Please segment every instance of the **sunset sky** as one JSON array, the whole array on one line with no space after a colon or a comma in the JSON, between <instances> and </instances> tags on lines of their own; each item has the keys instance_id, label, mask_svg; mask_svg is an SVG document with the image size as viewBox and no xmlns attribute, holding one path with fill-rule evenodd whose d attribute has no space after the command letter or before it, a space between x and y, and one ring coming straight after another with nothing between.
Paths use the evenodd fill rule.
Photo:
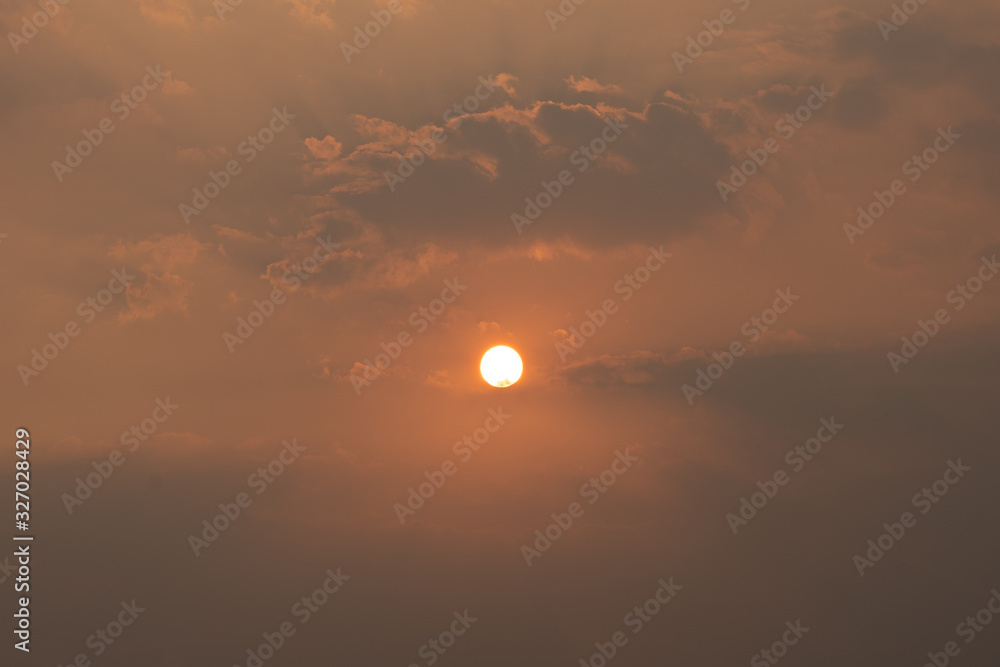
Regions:
<instances>
[{"instance_id":1,"label":"sunset sky","mask_svg":"<svg viewBox=\"0 0 1000 667\"><path fill-rule=\"evenodd\" d=\"M996 451L1000 306L1000 2L749 0L248 0L0 1L0 134L3 420L6 443L0 492L12 496L16 428L31 431L32 652L3 648L15 665L186 667L430 667L646 667L657 665L923 666L942 653L957 667L993 667L1000 652L1000 624L961 625L984 608L1000 615L1000 457ZM479 375L482 354L500 344L518 350L525 372L513 387L493 388ZM7 640L16 599L13 548L0 558ZM112 643L97 637L132 606L134 619ZM258 660L268 636L282 638L272 657Z\"/></svg>"}]
</instances>

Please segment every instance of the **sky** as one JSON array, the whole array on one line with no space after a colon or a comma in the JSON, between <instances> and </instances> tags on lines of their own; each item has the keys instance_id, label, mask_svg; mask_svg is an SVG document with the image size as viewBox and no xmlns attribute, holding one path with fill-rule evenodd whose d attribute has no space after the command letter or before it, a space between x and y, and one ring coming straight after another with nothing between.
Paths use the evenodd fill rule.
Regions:
<instances>
[{"instance_id":1,"label":"sky","mask_svg":"<svg viewBox=\"0 0 1000 667\"><path fill-rule=\"evenodd\" d=\"M1000 247L1000 50L1000 3L629 0L248 0L0 1L0 190L4 459L1 490L11 498L21 428L30 434L30 590L17 592L16 543L0 559L9 664L183 667L289 665L536 667L675 664L984 666L1000 655L1000 551L996 449ZM480 357L496 344L516 348L525 366L519 383L497 390L479 376ZM30 654L13 647L13 613L30 594Z\"/></svg>"}]
</instances>

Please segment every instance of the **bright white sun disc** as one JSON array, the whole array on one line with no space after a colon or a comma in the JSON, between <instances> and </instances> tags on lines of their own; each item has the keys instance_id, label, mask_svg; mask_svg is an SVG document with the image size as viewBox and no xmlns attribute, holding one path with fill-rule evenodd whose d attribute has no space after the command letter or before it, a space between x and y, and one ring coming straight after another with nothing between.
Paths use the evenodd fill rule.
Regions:
<instances>
[{"instance_id":1,"label":"bright white sun disc","mask_svg":"<svg viewBox=\"0 0 1000 667\"><path fill-rule=\"evenodd\" d=\"M518 381L523 371L523 364L517 352L508 346L497 346L487 351L482 359L480 368L483 378L491 385L495 387L507 387Z\"/></svg>"}]
</instances>

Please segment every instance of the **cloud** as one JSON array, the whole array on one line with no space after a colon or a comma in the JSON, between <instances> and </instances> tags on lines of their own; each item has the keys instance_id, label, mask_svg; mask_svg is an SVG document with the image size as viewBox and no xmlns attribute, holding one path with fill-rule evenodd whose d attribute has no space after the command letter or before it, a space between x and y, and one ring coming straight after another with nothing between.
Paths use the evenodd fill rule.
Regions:
<instances>
[{"instance_id":1,"label":"cloud","mask_svg":"<svg viewBox=\"0 0 1000 667\"><path fill-rule=\"evenodd\" d=\"M584 92L597 93L620 94L623 92L620 86L613 84L601 84L594 79L582 75L579 79L571 75L565 80L571 90L579 93Z\"/></svg>"},{"instance_id":2,"label":"cloud","mask_svg":"<svg viewBox=\"0 0 1000 667\"><path fill-rule=\"evenodd\" d=\"M583 244L626 243L655 236L662 238L681 235L695 226L700 218L720 208L714 181L729 163L728 153L692 106L679 99L650 104L639 112L613 106L538 102L522 107L507 105L465 116L460 124L426 126L411 131L395 123L377 118L358 118L355 130L368 140L345 152L342 140L331 138L307 140L313 175L332 180L331 191L339 203L352 209L396 243L412 237L462 239L504 245L520 242L511 215L525 212L527 198L534 198L563 171L571 172L574 182L525 234L533 240L550 241L568 236ZM389 189L385 173L399 171L405 155L421 162L406 181ZM444 132L444 143L433 143L426 159L416 145L428 142L434 129ZM615 118L622 132L613 143L605 143L602 136ZM590 160L584 157L591 145L608 150Z\"/></svg>"},{"instance_id":3,"label":"cloud","mask_svg":"<svg viewBox=\"0 0 1000 667\"><path fill-rule=\"evenodd\" d=\"M304 24L309 26L327 29L332 29L336 26L329 13L334 5L334 0L281 0L285 4L290 5L292 16Z\"/></svg>"},{"instance_id":4,"label":"cloud","mask_svg":"<svg viewBox=\"0 0 1000 667\"><path fill-rule=\"evenodd\" d=\"M518 96L514 85L518 80L519 78L509 73L501 73L492 76L494 83L502 89L512 98L517 98Z\"/></svg>"},{"instance_id":5,"label":"cloud","mask_svg":"<svg viewBox=\"0 0 1000 667\"><path fill-rule=\"evenodd\" d=\"M367 273L368 277L365 284L371 287L382 288L398 288L410 285L452 263L459 255L453 251L448 251L433 243L427 243L411 249L395 249L383 255Z\"/></svg>"},{"instance_id":6,"label":"cloud","mask_svg":"<svg viewBox=\"0 0 1000 667\"><path fill-rule=\"evenodd\" d=\"M424 385L438 389L452 389L453 386L449 379L449 374L447 370L440 370L432 372L425 380Z\"/></svg>"},{"instance_id":7,"label":"cloud","mask_svg":"<svg viewBox=\"0 0 1000 667\"><path fill-rule=\"evenodd\" d=\"M617 386L651 386L679 389L685 383L691 383L697 370L717 361L716 354L727 354L727 350L698 349L685 347L670 354L642 350L621 354L607 354L570 363L559 374L573 384L610 387ZM807 337L793 330L766 330L755 343L745 345L745 353L733 361L743 366L749 359L805 355L830 352L821 349ZM566 330L553 331L554 341L568 345L572 336Z\"/></svg>"},{"instance_id":8,"label":"cloud","mask_svg":"<svg viewBox=\"0 0 1000 667\"><path fill-rule=\"evenodd\" d=\"M876 82L868 80L846 82L840 89L832 102L831 111L833 121L845 129L859 131L869 131L878 127L880 123L888 117L889 111L889 105L880 87Z\"/></svg>"},{"instance_id":9,"label":"cloud","mask_svg":"<svg viewBox=\"0 0 1000 667\"><path fill-rule=\"evenodd\" d=\"M128 285L126 290L127 308L118 314L119 321L125 323L141 320L150 320L166 314L188 314L196 283L183 277L178 270L193 265L208 246L199 242L190 234L179 234L171 236L158 236L138 242L117 241L108 251L109 256L122 260L133 267L138 265L143 275Z\"/></svg>"},{"instance_id":10,"label":"cloud","mask_svg":"<svg viewBox=\"0 0 1000 667\"><path fill-rule=\"evenodd\" d=\"M211 163L215 164L227 156L229 152L225 147L219 146L214 146L207 148L198 148L194 147L190 148L179 149L176 154L178 162L185 163L195 163L200 164L207 163Z\"/></svg>"},{"instance_id":11,"label":"cloud","mask_svg":"<svg viewBox=\"0 0 1000 667\"><path fill-rule=\"evenodd\" d=\"M181 96L194 94L195 90L190 84L182 80L176 79L171 72L161 85L161 89L164 94L170 96Z\"/></svg>"},{"instance_id":12,"label":"cloud","mask_svg":"<svg viewBox=\"0 0 1000 667\"><path fill-rule=\"evenodd\" d=\"M190 0L139 0L139 10L143 17L152 23L162 25L185 28L191 26L194 22L194 12Z\"/></svg>"}]
</instances>

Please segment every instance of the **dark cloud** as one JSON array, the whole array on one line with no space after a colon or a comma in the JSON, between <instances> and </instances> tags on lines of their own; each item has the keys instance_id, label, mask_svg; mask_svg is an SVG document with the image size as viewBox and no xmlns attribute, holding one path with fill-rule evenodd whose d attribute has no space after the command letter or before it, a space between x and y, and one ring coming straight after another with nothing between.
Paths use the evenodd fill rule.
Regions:
<instances>
[{"instance_id":1,"label":"dark cloud","mask_svg":"<svg viewBox=\"0 0 1000 667\"><path fill-rule=\"evenodd\" d=\"M841 87L833 101L831 112L834 122L846 129L857 131L869 131L877 128L880 123L887 117L889 106L882 93L878 84L873 81L856 81L848 83Z\"/></svg>"},{"instance_id":2,"label":"dark cloud","mask_svg":"<svg viewBox=\"0 0 1000 667\"><path fill-rule=\"evenodd\" d=\"M453 237L503 245L522 242L510 217L515 213L525 217L526 198L534 198L565 169L575 179L532 226L523 228L525 238L548 239L570 237L587 244L625 243L655 236L662 239L681 234L695 225L699 217L719 208L714 178L728 165L728 153L693 111L678 103L661 101L636 114L620 108L544 103L525 109L507 107L467 118L458 129L449 128L447 141L394 192L375 178L398 167L400 154L413 154L410 144L372 155L361 168L369 168L374 192L338 194L338 198L396 239ZM592 141L599 151L605 144L601 134L614 139L594 162L585 154Z\"/></svg>"}]
</instances>

